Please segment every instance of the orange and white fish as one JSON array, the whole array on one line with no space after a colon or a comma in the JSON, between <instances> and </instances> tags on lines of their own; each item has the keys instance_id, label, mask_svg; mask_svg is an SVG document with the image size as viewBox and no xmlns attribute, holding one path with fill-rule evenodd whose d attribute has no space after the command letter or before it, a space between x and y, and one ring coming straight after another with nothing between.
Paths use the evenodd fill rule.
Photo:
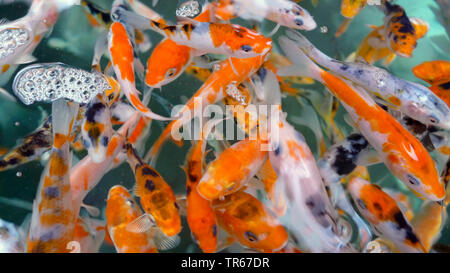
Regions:
<instances>
[{"instance_id":1,"label":"orange and white fish","mask_svg":"<svg viewBox=\"0 0 450 273\"><path fill-rule=\"evenodd\" d=\"M155 47L147 61L147 67L145 79L145 83L149 86L155 88L159 88L177 79L192 62L195 54L195 50L187 46L176 43L169 38L165 38ZM211 9L214 5L210 4L206 6L204 11L192 20L200 22L211 22ZM161 23L164 24L164 20L159 20L146 16L148 18ZM167 58L167 56L171 56L171 58Z\"/></svg>"},{"instance_id":2,"label":"orange and white fish","mask_svg":"<svg viewBox=\"0 0 450 273\"><path fill-rule=\"evenodd\" d=\"M249 137L234 144L225 150L212 162L208 165L206 170L198 184L197 189L201 196L209 200L213 200L228 195L237 191L243 187L257 172L267 158L267 150L261 147L267 144L267 141L260 138L253 139Z\"/></svg>"},{"instance_id":3,"label":"orange and white fish","mask_svg":"<svg viewBox=\"0 0 450 273\"><path fill-rule=\"evenodd\" d=\"M378 98L377 102L381 103L392 109L396 110L424 124L435 126L445 129L450 129L450 107L441 99L424 86L396 77L385 70L365 63L359 62L353 63L336 60L331 58L312 45L309 41L298 33L289 30L287 34L298 44L298 48L305 53L316 63L337 75L349 80L362 87L374 97ZM290 68L284 68L283 74L298 75L295 65ZM288 54L292 61L294 57Z\"/></svg>"},{"instance_id":4,"label":"orange and white fish","mask_svg":"<svg viewBox=\"0 0 450 273\"><path fill-rule=\"evenodd\" d=\"M140 202L146 214L140 217L135 225L141 227L141 230L148 230L152 225L152 221L149 221L150 217L152 216L157 225L166 236L171 237L177 236L177 235L181 230L181 222L179 208L176 202L176 198L172 189L157 171L147 164L146 165L137 154L136 150L129 143L126 145L127 153L127 157L130 167L135 175L136 182L135 193L136 196L140 197Z\"/></svg>"},{"instance_id":5,"label":"orange and white fish","mask_svg":"<svg viewBox=\"0 0 450 273\"><path fill-rule=\"evenodd\" d=\"M375 102L363 89L320 68L303 52L304 46L313 47L304 37L297 33L291 33L291 36L296 42L285 37L280 38L280 45L296 65L298 74L312 77L326 86L340 101L361 133L375 150L391 172L418 196L433 201L441 201L445 196L444 184L440 181L436 165L424 146L396 120L379 106Z\"/></svg>"},{"instance_id":6,"label":"orange and white fish","mask_svg":"<svg viewBox=\"0 0 450 273\"><path fill-rule=\"evenodd\" d=\"M412 70L415 76L431 84L432 85L428 88L432 91L439 97L446 102L450 108L450 62L443 60L437 60L435 61L425 62L419 65L414 67Z\"/></svg>"},{"instance_id":7,"label":"orange and white fish","mask_svg":"<svg viewBox=\"0 0 450 273\"><path fill-rule=\"evenodd\" d=\"M42 175L36 198L33 205L33 210L27 246L27 252L40 252L51 253L68 252L68 243L73 240L77 214L74 213L74 209L72 205L72 194L70 185L69 172L71 165L71 154L69 150L72 128L75 119L78 112L79 104L59 99L52 104L52 116L53 142L52 153L45 169Z\"/></svg>"},{"instance_id":8,"label":"orange and white fish","mask_svg":"<svg viewBox=\"0 0 450 273\"><path fill-rule=\"evenodd\" d=\"M413 228L404 215L393 198L387 194L378 186L360 178L354 177L348 183L347 188L360 212L371 224L379 234L387 238L394 243L401 251L410 252L427 252Z\"/></svg>"},{"instance_id":9,"label":"orange and white fish","mask_svg":"<svg viewBox=\"0 0 450 273\"><path fill-rule=\"evenodd\" d=\"M270 161L277 176L275 188L275 201L281 200L286 207L286 212L281 221L292 233L299 245L307 251L330 252L353 251L341 232L341 223L329 199L313 155L307 144L303 135L287 122L281 110L281 94L277 79L274 73L267 69L262 78L264 97L266 102L276 107L277 111L270 118L270 143L273 147L269 153Z\"/></svg>"},{"instance_id":10,"label":"orange and white fish","mask_svg":"<svg viewBox=\"0 0 450 273\"><path fill-rule=\"evenodd\" d=\"M108 231L118 253L156 253L158 252L155 244L149 232L139 233L132 232L127 229L128 224L132 222L142 215L142 211L134 199L130 194L127 189L119 185L118 185L111 188L108 194L106 209L105 211Z\"/></svg>"},{"instance_id":11,"label":"orange and white fish","mask_svg":"<svg viewBox=\"0 0 450 273\"><path fill-rule=\"evenodd\" d=\"M197 190L197 186L203 174L203 168L206 142L201 137L192 148L187 157L185 170L187 179L186 184L187 220L191 231L193 235L203 252L208 253L214 253L217 249L217 240L218 230L215 215L210 201L202 197Z\"/></svg>"},{"instance_id":12,"label":"orange and white fish","mask_svg":"<svg viewBox=\"0 0 450 273\"><path fill-rule=\"evenodd\" d=\"M425 202L421 207L418 213L414 217L411 222L412 226L427 252L429 251L433 245L439 238L442 230L447 219L447 213L446 209L439 204L435 202Z\"/></svg>"},{"instance_id":13,"label":"orange and white fish","mask_svg":"<svg viewBox=\"0 0 450 273\"><path fill-rule=\"evenodd\" d=\"M260 1L244 0L220 0L217 4L216 16L223 20L228 20L237 16L247 20L254 20L261 21L265 18L274 22L277 23L276 31L280 25L295 29L305 30L309 31L314 29L318 26L308 11L292 1L282 0L264 0Z\"/></svg>"},{"instance_id":14,"label":"orange and white fish","mask_svg":"<svg viewBox=\"0 0 450 273\"><path fill-rule=\"evenodd\" d=\"M165 24L140 16L124 9L117 9L114 15L118 21L123 21L128 23L134 27L140 29L152 29L180 45L188 46L197 50L197 55L202 55L207 53L216 54L220 54L235 58L250 58L265 55L272 49L272 40L254 31L238 25L230 24L203 22L199 22L192 20L187 23L169 26Z\"/></svg>"},{"instance_id":15,"label":"orange and white fish","mask_svg":"<svg viewBox=\"0 0 450 273\"><path fill-rule=\"evenodd\" d=\"M135 72L133 67L135 60L133 46L128 36L126 27L122 23L115 21L112 24L108 33L108 43L109 51L114 70L123 91L125 95L131 104L144 115L152 119L161 120L169 120L170 118L163 117L154 113L146 106L142 102L139 98L140 92L136 89L135 82Z\"/></svg>"},{"instance_id":16,"label":"orange and white fish","mask_svg":"<svg viewBox=\"0 0 450 273\"><path fill-rule=\"evenodd\" d=\"M83 144L86 150L87 149L92 161L97 163L102 162L105 158L109 142L113 132L111 121L111 114L104 95L99 94L88 104L83 121L81 132L83 139Z\"/></svg>"},{"instance_id":17,"label":"orange and white fish","mask_svg":"<svg viewBox=\"0 0 450 273\"><path fill-rule=\"evenodd\" d=\"M172 132L177 132L182 126L193 118L194 111L194 107L199 106L205 107L221 100L226 96L226 89L230 84L237 85L244 81L251 75L258 70L265 60L266 56L259 56L257 57L244 59L232 58L224 61L220 63L218 70L216 70L209 76L207 80L193 96L177 114L178 119L168 124L155 143L154 143L152 148L145 157L146 162L150 159L155 162L159 152L167 138L172 135L173 136Z\"/></svg>"},{"instance_id":18,"label":"orange and white fish","mask_svg":"<svg viewBox=\"0 0 450 273\"><path fill-rule=\"evenodd\" d=\"M212 202L219 224L242 245L260 251L265 251L270 252L282 249L288 243L288 234L283 226L270 210L263 205L260 201L251 195L242 191L238 191L225 197L221 200L217 199Z\"/></svg>"},{"instance_id":19,"label":"orange and white fish","mask_svg":"<svg viewBox=\"0 0 450 273\"><path fill-rule=\"evenodd\" d=\"M58 18L58 13L67 8L79 2L79 0L34 0L31 5L27 14L23 17L14 21L5 23L0 25L0 74L7 72L10 68L15 67L20 64L29 63L36 60L32 55L34 50L48 31L52 29Z\"/></svg>"}]
</instances>

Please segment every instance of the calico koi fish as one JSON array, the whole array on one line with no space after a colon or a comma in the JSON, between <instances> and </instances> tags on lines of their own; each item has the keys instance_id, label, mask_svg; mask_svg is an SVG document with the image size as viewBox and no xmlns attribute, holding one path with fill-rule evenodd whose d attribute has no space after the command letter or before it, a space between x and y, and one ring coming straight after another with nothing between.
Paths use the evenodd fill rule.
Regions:
<instances>
[{"instance_id":1,"label":"calico koi fish","mask_svg":"<svg viewBox=\"0 0 450 273\"><path fill-rule=\"evenodd\" d=\"M111 116L110 110L107 104L104 96L99 94L88 104L83 122L81 131L83 139L83 146L87 149L92 161L97 163L102 162L105 158L109 142L113 132L110 115Z\"/></svg>"},{"instance_id":2,"label":"calico koi fish","mask_svg":"<svg viewBox=\"0 0 450 273\"><path fill-rule=\"evenodd\" d=\"M141 227L142 230L146 230L151 227L149 219L150 215L153 217L156 224L166 236L171 237L176 236L181 230L181 222L179 210L173 190L171 188L160 174L150 166L144 163L130 143L126 145L128 162L136 178L136 186L135 195L140 197L140 201L146 214L139 218L136 225Z\"/></svg>"},{"instance_id":3,"label":"calico koi fish","mask_svg":"<svg viewBox=\"0 0 450 273\"><path fill-rule=\"evenodd\" d=\"M242 191L239 191L232 194L228 195L222 200L217 199L213 201L213 207L218 220L222 227L240 243L244 246L261 251L265 251L270 252L282 249L288 243L288 235L286 231L279 221L268 208L267 208L257 199L251 195Z\"/></svg>"},{"instance_id":4,"label":"calico koi fish","mask_svg":"<svg viewBox=\"0 0 450 273\"><path fill-rule=\"evenodd\" d=\"M401 250L407 252L426 252L426 250L417 236L413 228L404 215L393 198L392 198L387 194L378 186L360 178L355 177L348 182L348 190L361 214L370 222L379 233L393 242Z\"/></svg>"},{"instance_id":5,"label":"calico koi fish","mask_svg":"<svg viewBox=\"0 0 450 273\"><path fill-rule=\"evenodd\" d=\"M376 97L380 98L379 102L385 105L427 125L437 126L446 129L450 128L450 108L437 96L422 85L407 81L396 77L385 70L374 66L362 63L352 63L340 61L331 58L326 55L313 46L309 41L299 36L300 34L293 32L287 32L291 38L298 42L299 48L316 63L324 67L335 74L351 81L362 87ZM297 66L293 66L282 70L281 74L298 75L295 70Z\"/></svg>"},{"instance_id":6,"label":"calico koi fish","mask_svg":"<svg viewBox=\"0 0 450 273\"><path fill-rule=\"evenodd\" d=\"M341 102L360 132L377 152L390 171L417 195L423 198L434 201L442 200L445 195L445 189L439 177L435 163L423 145L403 127L390 115L374 102L372 98L366 94L364 90L321 69L310 59L304 53L305 44L310 44L304 37L297 33L292 33L292 36L299 45L285 37L280 38L280 43L283 49L296 64L297 74L306 75L322 82Z\"/></svg>"},{"instance_id":7,"label":"calico koi fish","mask_svg":"<svg viewBox=\"0 0 450 273\"><path fill-rule=\"evenodd\" d=\"M158 253L155 243L149 233L137 233L129 231L128 232L127 225L142 215L142 212L138 205L126 188L118 185L111 188L108 194L106 210L106 218L108 231L118 253Z\"/></svg>"},{"instance_id":8,"label":"calico koi fish","mask_svg":"<svg viewBox=\"0 0 450 273\"><path fill-rule=\"evenodd\" d=\"M52 152L46 168L45 167L33 206L33 211L28 239L27 248L27 252L42 252L51 253L68 252L67 245L73 239L77 214L75 214L72 205L72 195L69 177L69 169L71 165L71 155L69 149L72 127L77 114L79 105L76 103L67 102L63 100L59 100L52 103L53 123L53 143Z\"/></svg>"}]
</instances>

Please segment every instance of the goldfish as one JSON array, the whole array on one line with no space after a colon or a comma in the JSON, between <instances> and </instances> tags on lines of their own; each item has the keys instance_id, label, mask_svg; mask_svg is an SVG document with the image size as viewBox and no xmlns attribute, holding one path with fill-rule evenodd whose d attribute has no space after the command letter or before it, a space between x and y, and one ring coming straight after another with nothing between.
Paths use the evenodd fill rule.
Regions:
<instances>
[{"instance_id":1,"label":"goldfish","mask_svg":"<svg viewBox=\"0 0 450 273\"><path fill-rule=\"evenodd\" d=\"M163 117L152 112L149 108L145 106L139 98L140 92L136 89L135 82L135 74L133 66L135 60L134 57L134 53L132 44L128 36L126 27L121 23L115 20L112 24L108 33L108 45L114 70L119 81L122 90L129 101L135 108L151 119L162 120L168 120L168 118Z\"/></svg>"},{"instance_id":2,"label":"goldfish","mask_svg":"<svg viewBox=\"0 0 450 273\"><path fill-rule=\"evenodd\" d=\"M171 188L160 174L150 166L142 161L131 144L127 144L127 156L128 162L136 178L136 187L135 194L140 197L140 201L146 213L140 218L140 222L136 225L140 224L144 230L150 227L144 223L149 223L148 218L150 214L153 217L157 225L167 237L177 236L177 235L181 230L181 222L179 210L173 190Z\"/></svg>"},{"instance_id":3,"label":"goldfish","mask_svg":"<svg viewBox=\"0 0 450 273\"><path fill-rule=\"evenodd\" d=\"M333 59L321 52L305 39L295 38L304 52L314 60L314 62L322 66L336 74L345 78L361 86L368 92L374 96L381 99L376 101L385 105L427 125L431 125L446 129L450 128L450 109L445 102L425 87L419 84L407 81L396 77L385 70L365 63L356 63L344 62ZM283 73L288 74L295 74L294 67L284 69ZM290 31L292 37L298 35Z\"/></svg>"},{"instance_id":4,"label":"goldfish","mask_svg":"<svg viewBox=\"0 0 450 273\"><path fill-rule=\"evenodd\" d=\"M362 58L370 64L372 64L384 58L383 65L388 66L394 61L397 55L389 47L387 43L387 38L384 34L384 25L378 27L374 26L369 26L372 30L364 39L358 47L355 53L358 58ZM427 22L418 18L412 17L414 18L410 18L411 23L415 30L416 31L415 38L416 41L422 38L428 32L429 26ZM403 57L408 57L406 56L399 55ZM412 49L411 52L412 55Z\"/></svg>"},{"instance_id":5,"label":"goldfish","mask_svg":"<svg viewBox=\"0 0 450 273\"><path fill-rule=\"evenodd\" d=\"M297 73L315 78L323 83L340 101L361 133L375 150L391 172L398 178L418 196L429 200L436 201L443 200L445 193L444 186L440 180L435 163L423 145L403 127L390 115L379 106L375 102L363 89L319 68L303 51L305 44L312 47L304 37L297 33L292 33L291 37L300 45L287 38L280 38L280 43L283 49L293 60L298 69Z\"/></svg>"},{"instance_id":6,"label":"goldfish","mask_svg":"<svg viewBox=\"0 0 450 273\"><path fill-rule=\"evenodd\" d=\"M193 20L189 20L189 23L184 23L176 25L167 25L138 15L122 9L118 9L116 14L119 19L128 22L135 27L139 29L152 29L166 37L171 39L175 43L193 48L198 51L197 55L202 55L206 53L216 54L220 54L235 58L250 58L264 55L272 49L272 40L256 32L238 25L218 23L200 22Z\"/></svg>"},{"instance_id":7,"label":"goldfish","mask_svg":"<svg viewBox=\"0 0 450 273\"><path fill-rule=\"evenodd\" d=\"M429 88L434 93L444 101L450 108L450 61L438 60L437 61L425 62L419 65L414 67L412 70L415 76L431 84Z\"/></svg>"},{"instance_id":8,"label":"goldfish","mask_svg":"<svg viewBox=\"0 0 450 273\"><path fill-rule=\"evenodd\" d=\"M365 180L355 177L348 182L348 186L347 188L357 207L360 212L374 227L378 232L393 242L400 250L407 252L426 252L426 250L412 227L398 206L394 199L384 192L380 187Z\"/></svg>"},{"instance_id":9,"label":"goldfish","mask_svg":"<svg viewBox=\"0 0 450 273\"><path fill-rule=\"evenodd\" d=\"M69 151L70 135L72 130L72 126L77 114L79 105L76 103L59 100L52 103L52 109L53 117L52 121L53 143L51 155L46 167L43 172L41 180L33 206L33 211L27 245L27 252L67 252L67 246L73 239L75 228L75 221L77 216L74 212L72 205L72 195L69 176L69 169L71 165L71 155Z\"/></svg>"},{"instance_id":10,"label":"goldfish","mask_svg":"<svg viewBox=\"0 0 450 273\"><path fill-rule=\"evenodd\" d=\"M107 147L113 132L112 127L110 110L106 102L105 97L101 95L97 95L88 105L83 122L81 131L83 139L83 143L89 154L94 162L101 162L105 159Z\"/></svg>"},{"instance_id":11,"label":"goldfish","mask_svg":"<svg viewBox=\"0 0 450 273\"><path fill-rule=\"evenodd\" d=\"M228 195L222 200L217 199L213 201L213 207L219 222L223 228L237 240L242 245L250 248L262 251L274 251L282 249L287 243L288 239L288 234L277 218L273 216L272 212L265 207L260 201L251 195L242 191L239 191L232 194Z\"/></svg>"},{"instance_id":12,"label":"goldfish","mask_svg":"<svg viewBox=\"0 0 450 273\"><path fill-rule=\"evenodd\" d=\"M0 219L0 253L24 253L25 247L23 235L19 228L18 228L12 223Z\"/></svg>"},{"instance_id":13,"label":"goldfish","mask_svg":"<svg viewBox=\"0 0 450 273\"><path fill-rule=\"evenodd\" d=\"M149 233L137 233L129 231L128 232L127 225L143 214L136 202L130 194L127 189L119 185L110 188L107 199L106 214L107 228L116 249L120 253L158 253L155 243Z\"/></svg>"},{"instance_id":14,"label":"goldfish","mask_svg":"<svg viewBox=\"0 0 450 273\"><path fill-rule=\"evenodd\" d=\"M413 51L417 44L417 40L425 34L429 27L427 23L419 20L418 25L422 28L416 29L402 7L398 5L392 4L388 1L382 1L384 2L381 7L385 14L384 22L384 26L382 33L385 39L389 49L397 55L403 57L411 57Z\"/></svg>"}]
</instances>

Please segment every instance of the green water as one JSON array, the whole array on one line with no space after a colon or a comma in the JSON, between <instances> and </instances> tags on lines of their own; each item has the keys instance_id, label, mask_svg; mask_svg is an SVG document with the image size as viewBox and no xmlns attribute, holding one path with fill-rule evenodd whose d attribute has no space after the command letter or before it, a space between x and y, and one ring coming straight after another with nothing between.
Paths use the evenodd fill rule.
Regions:
<instances>
[{"instance_id":1,"label":"green water","mask_svg":"<svg viewBox=\"0 0 450 273\"><path fill-rule=\"evenodd\" d=\"M90 26L81 8L75 6L61 13L52 33L42 41L33 54L40 62L62 62L89 71L95 42L100 32ZM339 14L340 0L319 0L318 7L313 7L309 0L304 0L300 4L312 14L318 25L314 31L304 33L311 42L328 55L343 59L356 49L360 42L370 31L366 24L382 25L383 15L377 8L368 6L354 19L346 33L336 40L334 34L344 18ZM431 25L427 35L419 41L413 57L408 59L398 57L388 69L391 73L408 80L424 83L412 75L411 68L423 62L440 59L449 59L450 43L444 27L440 24L433 10L438 7L433 0L400 0L395 2L403 6L410 17L414 16L425 20ZM50 104L37 104L29 106L4 100L0 100L0 147L11 148L22 137L33 131L41 123L44 112L49 113ZM30 202L34 199L42 170L44 166L38 160L13 169L0 173L0 197L15 198ZM179 166L184 164L186 153L190 146L187 141L181 149L169 141L164 147L157 163L156 168L177 193L183 193L185 189L185 174ZM114 185L121 184L130 189L135 181L131 170L125 163L118 168L106 174L98 186L91 191L85 200L86 204L104 208L108 190ZM189 75L184 74L175 81L162 88L160 95L174 105L183 103L182 97L189 97L201 86L201 82ZM387 185L398 188L410 195L417 211L421 202L396 181L383 165L380 164L369 168L372 180L377 183L382 179L381 186ZM20 225L24 218L31 211L0 204L0 218ZM12 20L22 17L27 11L27 5L19 2L0 7L0 17ZM200 250L192 241L187 223L183 217L182 243L172 252L199 252ZM163 15L166 20L176 22L175 14L176 0L160 0L154 10ZM316 141L311 130L306 127L292 124L304 134L313 152L317 156ZM294 116L300 106L294 98L283 98L283 110ZM147 143L148 149L162 131L164 124L155 121L152 125L150 138ZM153 111L167 116L169 113L153 98L150 104ZM440 242L446 244L450 243L450 231L446 224ZM274 23L265 21L262 25L261 31L267 34L274 28ZM147 32L154 46L163 38L159 34ZM64 43L59 48L49 47L49 40L57 38ZM107 10L113 1L98 1L93 1ZM342 125L344 111L341 106L337 119ZM103 244L101 251L114 252L112 247ZM146 61L152 50L140 55L141 60ZM323 88L317 83L311 88L323 93ZM75 162L83 157L86 153L75 153ZM238 19L234 22L250 27L248 22ZM285 31L282 27L274 37L274 41ZM3 87L10 92L12 80ZM323 25L329 30L324 34L320 30ZM351 127L346 126L347 133L351 132ZM152 1L142 1L150 6ZM139 82L138 89L143 86Z\"/></svg>"}]
</instances>

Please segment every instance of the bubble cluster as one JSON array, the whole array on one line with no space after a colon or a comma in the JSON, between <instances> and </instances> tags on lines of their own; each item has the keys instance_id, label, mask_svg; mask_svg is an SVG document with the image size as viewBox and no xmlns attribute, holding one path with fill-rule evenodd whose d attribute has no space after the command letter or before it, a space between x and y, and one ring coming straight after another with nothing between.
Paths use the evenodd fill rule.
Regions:
<instances>
[{"instance_id":1,"label":"bubble cluster","mask_svg":"<svg viewBox=\"0 0 450 273\"><path fill-rule=\"evenodd\" d=\"M226 86L226 93L240 104L242 105L246 105L246 96L243 95L237 87L235 82L232 82Z\"/></svg>"},{"instance_id":2,"label":"bubble cluster","mask_svg":"<svg viewBox=\"0 0 450 273\"><path fill-rule=\"evenodd\" d=\"M200 13L198 1L188 1L184 3L176 10L176 14L177 16L186 17L194 17Z\"/></svg>"},{"instance_id":3,"label":"bubble cluster","mask_svg":"<svg viewBox=\"0 0 450 273\"><path fill-rule=\"evenodd\" d=\"M106 79L99 73L92 73L60 63L44 63L29 66L21 70L15 77L13 85L13 90L16 95L24 104L28 105L38 101L51 102L61 98L68 99L80 103L89 103L93 97L99 93L111 88Z\"/></svg>"},{"instance_id":4,"label":"bubble cluster","mask_svg":"<svg viewBox=\"0 0 450 273\"><path fill-rule=\"evenodd\" d=\"M22 28L9 28L4 30L0 31L0 59L6 58L14 53L17 49L25 44L30 40L30 36L27 30Z\"/></svg>"}]
</instances>

